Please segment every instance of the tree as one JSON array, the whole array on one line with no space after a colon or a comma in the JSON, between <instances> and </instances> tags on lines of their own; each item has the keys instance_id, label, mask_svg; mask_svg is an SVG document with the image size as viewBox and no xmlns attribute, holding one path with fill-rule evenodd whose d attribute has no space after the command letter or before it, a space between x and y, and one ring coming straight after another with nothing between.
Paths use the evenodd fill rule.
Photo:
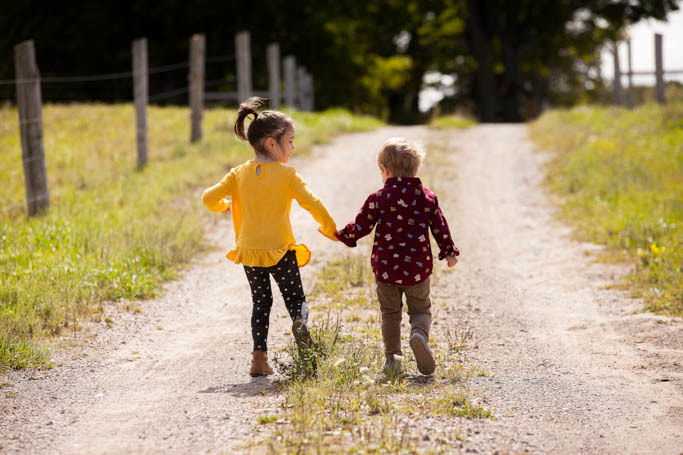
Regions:
<instances>
[{"instance_id":1,"label":"tree","mask_svg":"<svg viewBox=\"0 0 683 455\"><path fill-rule=\"evenodd\" d=\"M513 2L502 0L467 0L467 12L466 19L471 51L477 62L475 81L478 112L481 121L520 121L523 117L521 111L521 99L524 94L531 94L534 84L547 82L547 78L554 68L563 67L565 71L571 71L568 61L582 61L588 65L596 59L600 48L607 40L616 38L625 26L647 17L664 19L669 11L678 9L677 0L630 0L626 1L600 0L520 0Z\"/></svg>"}]
</instances>

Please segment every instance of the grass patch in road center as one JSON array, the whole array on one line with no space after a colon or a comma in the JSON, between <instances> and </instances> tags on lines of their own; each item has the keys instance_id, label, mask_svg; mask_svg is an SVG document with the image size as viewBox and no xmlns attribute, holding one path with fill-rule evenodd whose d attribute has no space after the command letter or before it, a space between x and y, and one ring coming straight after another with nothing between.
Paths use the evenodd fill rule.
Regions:
<instances>
[{"instance_id":1,"label":"grass patch in road center","mask_svg":"<svg viewBox=\"0 0 683 455\"><path fill-rule=\"evenodd\" d=\"M0 369L45 365L48 357L40 346L50 336L80 329L82 319L104 320L108 326L114 322L102 317L103 302L124 299L143 299L155 296L162 283L176 276L181 267L206 247L204 241L204 222L219 219L205 210L199 199L201 190L218 181L232 166L252 157L252 149L235 137L232 127L235 117L234 109L207 109L204 113L204 137L200 143L189 144L189 112L187 108L150 106L148 110L148 166L137 171L133 105L73 104L43 106L45 158L51 206L45 214L28 219L25 215L25 195L16 108L0 106L0 179L3 183L0 195ZM297 127L297 153L309 153L313 144L327 142L334 134L372 129L380 124L375 119L354 116L344 110L331 110L320 113L290 113Z\"/></svg>"},{"instance_id":2,"label":"grass patch in road center","mask_svg":"<svg viewBox=\"0 0 683 455\"><path fill-rule=\"evenodd\" d=\"M463 438L460 432L460 419L490 419L494 417L467 388L467 381L471 376L487 374L471 364L467 356L467 344L473 341L473 333L468 330L457 333L440 324L433 328L430 344L437 360L437 370L432 377L418 375L407 340L404 361L405 375L389 379L381 371L384 359L379 316L364 322L368 315L375 315L379 307L375 300L368 305L366 288L372 279L367 255L357 254L331 260L321 269L315 294L309 301L312 319L310 326L317 354L317 372L312 376L310 368L300 356L293 342L278 350L278 368L285 378L276 385L284 399L277 411L277 418L262 416L258 418L259 427L267 423L271 432L259 445L271 453L430 453L447 451ZM359 297L366 299L360 303L353 301ZM430 435L429 441L424 438L425 433Z\"/></svg>"},{"instance_id":3,"label":"grass patch in road center","mask_svg":"<svg viewBox=\"0 0 683 455\"><path fill-rule=\"evenodd\" d=\"M660 106L652 104L633 110L593 107L581 107L566 111L554 111L546 114L531 125L531 135L541 148L555 152L556 156L549 165L548 182L553 191L562 197L563 213L575 227L579 238L606 245L610 260L628 260L635 264L628 278L635 296L644 298L649 311L683 317L683 145L683 104Z\"/></svg>"},{"instance_id":4,"label":"grass patch in road center","mask_svg":"<svg viewBox=\"0 0 683 455\"><path fill-rule=\"evenodd\" d=\"M430 128L437 129L462 129L471 127L477 124L475 121L466 117L454 114L454 115L439 116L433 119L428 125Z\"/></svg>"}]
</instances>

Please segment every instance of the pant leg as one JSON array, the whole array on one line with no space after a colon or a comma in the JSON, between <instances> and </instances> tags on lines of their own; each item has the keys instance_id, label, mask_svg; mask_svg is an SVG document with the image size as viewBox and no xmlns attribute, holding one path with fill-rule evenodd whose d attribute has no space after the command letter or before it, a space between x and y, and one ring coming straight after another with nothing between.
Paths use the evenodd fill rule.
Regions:
<instances>
[{"instance_id":1,"label":"pant leg","mask_svg":"<svg viewBox=\"0 0 683 455\"><path fill-rule=\"evenodd\" d=\"M267 351L267 340L270 312L272 307L273 299L272 291L270 283L270 277L267 268L263 267L254 267L244 266L245 271L251 290L253 306L252 310L251 323L254 350Z\"/></svg>"},{"instance_id":2,"label":"pant leg","mask_svg":"<svg viewBox=\"0 0 683 455\"><path fill-rule=\"evenodd\" d=\"M405 286L402 288L406 295L406 304L408 308L409 319L411 327L411 331L418 329L422 331L424 335L428 338L431 325L431 301L429 296L430 290L430 278L414 286Z\"/></svg>"},{"instance_id":3,"label":"pant leg","mask_svg":"<svg viewBox=\"0 0 683 455\"><path fill-rule=\"evenodd\" d=\"M402 292L399 287L376 281L376 290L382 316L382 333L386 354L391 354L402 355L401 346L401 332L400 328L402 313L401 315L402 303Z\"/></svg>"},{"instance_id":4,"label":"pant leg","mask_svg":"<svg viewBox=\"0 0 683 455\"><path fill-rule=\"evenodd\" d=\"M299 268L294 251L290 250L283 257L276 265L268 268L269 271L273 276L283 297L284 302L292 320L299 316L306 322L308 318L308 309L302 284Z\"/></svg>"}]
</instances>

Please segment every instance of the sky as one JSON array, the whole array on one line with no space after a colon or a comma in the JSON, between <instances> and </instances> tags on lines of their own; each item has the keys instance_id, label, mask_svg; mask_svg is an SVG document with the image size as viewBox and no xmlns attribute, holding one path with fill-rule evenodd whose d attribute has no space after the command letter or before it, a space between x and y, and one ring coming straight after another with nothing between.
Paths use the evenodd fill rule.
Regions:
<instances>
[{"instance_id":1,"label":"sky","mask_svg":"<svg viewBox=\"0 0 683 455\"><path fill-rule=\"evenodd\" d=\"M654 33L661 33L663 37L663 53L664 69L683 71L683 4L682 9L674 12L669 15L667 22L651 20L645 20L633 25L627 30L631 39L632 53L632 65L634 71L654 71L655 66L654 55ZM420 95L420 110L425 111L443 98L443 94L435 89L429 88L422 91ZM613 60L610 50L604 50L602 57L602 65L603 77L610 80L614 77ZM627 47L625 43L620 43L619 50L621 72L627 71ZM633 76L634 85L654 85L655 81L654 76L647 76ZM683 74L665 76L665 80L676 80L683 82ZM438 78L437 73L425 76L432 79ZM627 80L625 76L621 82L626 88Z\"/></svg>"},{"instance_id":2,"label":"sky","mask_svg":"<svg viewBox=\"0 0 683 455\"><path fill-rule=\"evenodd\" d=\"M631 40L632 54L632 65L634 71L654 71L655 66L654 55L654 33L661 33L663 37L663 59L664 69L683 71L683 10L679 10L670 14L667 22L648 20L639 22L630 27L628 31ZM610 51L604 51L602 57L603 62L602 67L604 77L611 80L614 74L613 59ZM620 67L622 72L627 71L627 45L623 43L619 45ZM654 76L634 76L634 85L654 85ZM683 74L665 76L665 80L678 80L683 82ZM625 77L622 82L625 86L627 82Z\"/></svg>"}]
</instances>

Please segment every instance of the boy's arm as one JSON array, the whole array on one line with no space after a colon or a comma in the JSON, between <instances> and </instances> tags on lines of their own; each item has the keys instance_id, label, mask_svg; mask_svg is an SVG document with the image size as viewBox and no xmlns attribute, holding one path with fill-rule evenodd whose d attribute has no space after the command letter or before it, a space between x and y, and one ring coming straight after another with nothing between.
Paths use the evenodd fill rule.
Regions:
<instances>
[{"instance_id":1,"label":"boy's arm","mask_svg":"<svg viewBox=\"0 0 683 455\"><path fill-rule=\"evenodd\" d=\"M334 220L329 213L322 201L318 198L308 189L306 184L299 174L295 171L293 174L292 186L293 196L302 208L308 211L321 226L320 232L327 237L333 238L336 230L336 225Z\"/></svg>"},{"instance_id":2,"label":"boy's arm","mask_svg":"<svg viewBox=\"0 0 683 455\"><path fill-rule=\"evenodd\" d=\"M208 209L214 212L224 212L230 210L230 202L224 198L231 195L233 191L235 176L233 171L231 170L221 181L204 191L202 195L202 201Z\"/></svg>"},{"instance_id":3,"label":"boy's arm","mask_svg":"<svg viewBox=\"0 0 683 455\"><path fill-rule=\"evenodd\" d=\"M378 219L379 210L376 195L372 194L367 199L354 221L348 224L342 229L336 232L336 237L347 246L352 247L356 247L357 240L371 233Z\"/></svg>"},{"instance_id":4,"label":"boy's arm","mask_svg":"<svg viewBox=\"0 0 683 455\"><path fill-rule=\"evenodd\" d=\"M459 251L455 246L453 242L448 224L438 204L438 199L434 195L434 206L430 214L430 228L433 236L439 247L439 253L438 258L442 260L449 257L455 257L459 255Z\"/></svg>"}]
</instances>

